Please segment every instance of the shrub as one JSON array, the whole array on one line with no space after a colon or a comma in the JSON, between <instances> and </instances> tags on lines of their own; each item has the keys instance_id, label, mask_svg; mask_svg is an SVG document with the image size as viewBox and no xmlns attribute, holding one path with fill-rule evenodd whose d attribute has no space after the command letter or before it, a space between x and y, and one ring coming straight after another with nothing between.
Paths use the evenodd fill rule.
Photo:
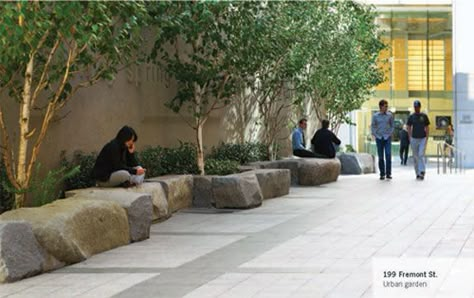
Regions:
<instances>
[{"instance_id":1,"label":"shrub","mask_svg":"<svg viewBox=\"0 0 474 298\"><path fill-rule=\"evenodd\" d=\"M60 185L65 179L69 179L79 173L79 166L69 169L64 166L57 170L53 170L48 172L45 177L41 177L40 172L41 164L38 163L33 174L30 185L27 189L18 190L9 184L2 183L6 192L10 194L12 197L9 209L13 208L13 195L17 193L18 194L25 193L32 198L32 205L36 207L44 205L54 201L61 197L62 192Z\"/></svg>"},{"instance_id":2,"label":"shrub","mask_svg":"<svg viewBox=\"0 0 474 298\"><path fill-rule=\"evenodd\" d=\"M213 147L210 154L209 153L208 159L227 160L232 160L237 162L240 164L246 164L250 162L265 160L269 160L268 159L266 148L264 144L258 143L247 142L243 144L222 143L217 147Z\"/></svg>"},{"instance_id":3,"label":"shrub","mask_svg":"<svg viewBox=\"0 0 474 298\"><path fill-rule=\"evenodd\" d=\"M237 161L229 160L207 159L205 161L205 169L206 175L226 175L235 173L239 172L239 164Z\"/></svg>"},{"instance_id":4,"label":"shrub","mask_svg":"<svg viewBox=\"0 0 474 298\"><path fill-rule=\"evenodd\" d=\"M14 198L14 193L10 191L13 189L13 188L7 176L5 167L4 166L2 162L0 162L0 214L7 211L12 209L13 208Z\"/></svg>"},{"instance_id":5,"label":"shrub","mask_svg":"<svg viewBox=\"0 0 474 298\"><path fill-rule=\"evenodd\" d=\"M180 142L180 146L176 148L164 148L163 153L163 158L161 163L165 174L199 174L199 169L197 165L196 158L197 150L193 144Z\"/></svg>"},{"instance_id":6,"label":"shrub","mask_svg":"<svg viewBox=\"0 0 474 298\"><path fill-rule=\"evenodd\" d=\"M95 186L96 182L92 175L92 170L94 166L97 156L95 152L87 154L80 151L75 151L71 161L68 161L65 156L65 152L61 152L61 165L67 169L67 170L71 170L79 165L79 170L77 174L73 176L64 179L64 186L65 190L77 189L90 187Z\"/></svg>"},{"instance_id":7,"label":"shrub","mask_svg":"<svg viewBox=\"0 0 474 298\"><path fill-rule=\"evenodd\" d=\"M154 147L147 147L142 151L138 153L139 164L147 170L146 175L148 177L156 177L164 174L164 170L161 163L163 158L163 148L159 146Z\"/></svg>"},{"instance_id":8,"label":"shrub","mask_svg":"<svg viewBox=\"0 0 474 298\"><path fill-rule=\"evenodd\" d=\"M60 184L67 179L73 179L75 175L80 174L80 166L76 166L70 169L64 166L57 170L53 170L48 172L44 178L40 177L39 173L41 164L38 164L35 173L31 182L30 187L27 191L32 196L32 200L33 206L41 206L52 202L60 198L63 191L59 189Z\"/></svg>"},{"instance_id":9,"label":"shrub","mask_svg":"<svg viewBox=\"0 0 474 298\"><path fill-rule=\"evenodd\" d=\"M153 147L148 147L137 155L142 167L147 168L147 177L154 177L162 175L175 174L195 174L199 173L196 161L196 149L193 144L180 142L179 148L164 148L159 146Z\"/></svg>"}]
</instances>

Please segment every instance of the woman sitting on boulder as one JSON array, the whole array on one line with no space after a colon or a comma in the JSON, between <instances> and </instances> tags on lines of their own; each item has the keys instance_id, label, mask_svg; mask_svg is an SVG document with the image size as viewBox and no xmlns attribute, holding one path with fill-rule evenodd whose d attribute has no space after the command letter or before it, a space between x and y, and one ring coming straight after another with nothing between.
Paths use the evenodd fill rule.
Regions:
<instances>
[{"instance_id":1,"label":"woman sitting on boulder","mask_svg":"<svg viewBox=\"0 0 474 298\"><path fill-rule=\"evenodd\" d=\"M99 187L115 187L117 186L128 187L143 183L146 169L139 166L134 154L135 150L135 143L138 137L132 127L124 126L119 131L116 137L103 147L98 156L93 169L93 175Z\"/></svg>"}]
</instances>

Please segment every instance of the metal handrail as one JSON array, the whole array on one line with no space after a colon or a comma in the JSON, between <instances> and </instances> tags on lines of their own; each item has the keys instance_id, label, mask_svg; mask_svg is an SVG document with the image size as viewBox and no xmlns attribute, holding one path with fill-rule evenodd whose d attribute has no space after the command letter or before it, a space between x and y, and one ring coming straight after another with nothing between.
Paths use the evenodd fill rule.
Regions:
<instances>
[{"instance_id":1,"label":"metal handrail","mask_svg":"<svg viewBox=\"0 0 474 298\"><path fill-rule=\"evenodd\" d=\"M447 171L449 167L449 173L452 174L454 168L454 173L464 173L464 168L465 154L460 150L454 146L447 143L443 141L444 142L438 142L437 147L437 173L440 174L440 160L441 162L441 167L443 174L447 174ZM447 156L446 151L449 151L449 156Z\"/></svg>"}]
</instances>

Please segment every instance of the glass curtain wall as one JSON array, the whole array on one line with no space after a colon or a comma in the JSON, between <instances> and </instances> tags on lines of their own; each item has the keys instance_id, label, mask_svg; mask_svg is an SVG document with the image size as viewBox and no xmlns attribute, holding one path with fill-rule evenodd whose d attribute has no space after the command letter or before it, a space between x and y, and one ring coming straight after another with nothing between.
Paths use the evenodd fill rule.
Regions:
<instances>
[{"instance_id":1,"label":"glass curtain wall","mask_svg":"<svg viewBox=\"0 0 474 298\"><path fill-rule=\"evenodd\" d=\"M392 138L393 142L392 155L398 156L398 132L406 122L409 114L413 112L412 102L418 98L422 104L422 111L428 114L431 122L430 131L430 138L427 150L428 155L436 155L436 142L444 139L447 125L453 121L452 66L452 48L451 11L450 7L433 9L421 8L409 11L390 10L381 12L377 21L383 30L383 39L390 47L381 54L380 63L385 71L386 81L378 86L374 95L363 107L358 113L358 148L360 152L367 152L376 154L375 145L371 139L370 126L371 118L374 112L378 111L378 101L383 98L388 100L390 109L395 116L395 132Z\"/></svg>"}]
</instances>

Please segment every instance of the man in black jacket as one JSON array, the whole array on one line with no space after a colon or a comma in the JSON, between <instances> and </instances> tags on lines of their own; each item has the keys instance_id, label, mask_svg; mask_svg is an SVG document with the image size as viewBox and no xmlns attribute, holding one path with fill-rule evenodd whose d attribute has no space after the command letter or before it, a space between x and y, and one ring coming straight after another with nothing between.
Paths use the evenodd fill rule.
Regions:
<instances>
[{"instance_id":1,"label":"man in black jacket","mask_svg":"<svg viewBox=\"0 0 474 298\"><path fill-rule=\"evenodd\" d=\"M145 169L139 166L134 154L135 150L135 143L138 137L133 128L124 125L120 130L115 138L105 145L100 152L93 169L93 175L97 182L97 185L103 187L111 187L122 186L127 187L142 183L144 179Z\"/></svg>"},{"instance_id":2,"label":"man in black jacket","mask_svg":"<svg viewBox=\"0 0 474 298\"><path fill-rule=\"evenodd\" d=\"M322 120L322 128L316 131L311 141L313 145L314 151L317 157L328 158L334 158L336 154L335 145L340 145L341 142L334 133L329 130L329 120Z\"/></svg>"}]
</instances>

